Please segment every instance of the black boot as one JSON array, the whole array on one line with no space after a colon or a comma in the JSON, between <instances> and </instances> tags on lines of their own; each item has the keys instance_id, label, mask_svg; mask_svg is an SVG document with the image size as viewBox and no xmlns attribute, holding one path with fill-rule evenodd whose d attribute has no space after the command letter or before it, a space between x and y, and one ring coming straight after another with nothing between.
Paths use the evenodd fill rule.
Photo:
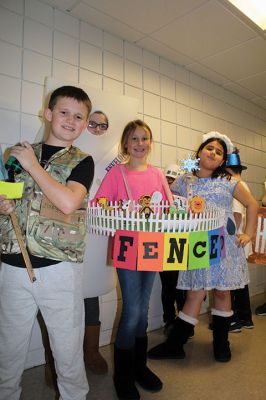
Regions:
<instances>
[{"instance_id":1,"label":"black boot","mask_svg":"<svg viewBox=\"0 0 266 400\"><path fill-rule=\"evenodd\" d=\"M147 347L148 341L147 336L143 336L145 337L136 338L135 345L135 376L136 380L144 389L148 391L155 392L162 390L163 385L161 381L147 366Z\"/></svg>"},{"instance_id":2,"label":"black boot","mask_svg":"<svg viewBox=\"0 0 266 400\"><path fill-rule=\"evenodd\" d=\"M148 351L148 357L152 359L185 359L185 354L183 346L191 335L195 326L177 317L174 322L173 327L166 341L156 346Z\"/></svg>"},{"instance_id":3,"label":"black boot","mask_svg":"<svg viewBox=\"0 0 266 400\"><path fill-rule=\"evenodd\" d=\"M114 345L114 384L118 398L121 400L139 400L140 396L138 391L135 385L135 348L127 349L120 349Z\"/></svg>"},{"instance_id":4,"label":"black boot","mask_svg":"<svg viewBox=\"0 0 266 400\"><path fill-rule=\"evenodd\" d=\"M231 356L230 345L228 339L228 334L230 325L231 317L225 317L213 315L213 345L214 357L216 361L221 362L227 362L231 360Z\"/></svg>"}]
</instances>

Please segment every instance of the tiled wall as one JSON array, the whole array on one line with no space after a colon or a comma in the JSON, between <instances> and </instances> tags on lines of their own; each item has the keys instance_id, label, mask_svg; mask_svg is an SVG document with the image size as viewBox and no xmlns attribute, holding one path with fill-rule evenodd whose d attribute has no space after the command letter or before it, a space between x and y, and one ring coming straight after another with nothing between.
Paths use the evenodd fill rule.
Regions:
<instances>
[{"instance_id":1,"label":"tiled wall","mask_svg":"<svg viewBox=\"0 0 266 400\"><path fill-rule=\"evenodd\" d=\"M217 85L190 72L185 69L121 39L41 3L35 0L0 0L0 127L2 148L21 140L33 141L41 122L39 117L42 105L44 78L49 75L59 79L83 83L103 90L140 98L139 114L152 128L155 140L151 160L157 167L163 167L167 164L186 157L189 150L195 150L199 143L201 134L211 130L217 130L230 136L234 142L240 149L242 162L248 165L248 169L244 176L256 198L261 199L263 191L263 183L266 179L266 111L252 104ZM101 298L102 330L102 343L109 343L117 308L117 293L114 291ZM161 325L160 283L156 280L152 298L150 316L150 329ZM251 266L251 295L265 290L266 268Z\"/></svg>"}]
</instances>

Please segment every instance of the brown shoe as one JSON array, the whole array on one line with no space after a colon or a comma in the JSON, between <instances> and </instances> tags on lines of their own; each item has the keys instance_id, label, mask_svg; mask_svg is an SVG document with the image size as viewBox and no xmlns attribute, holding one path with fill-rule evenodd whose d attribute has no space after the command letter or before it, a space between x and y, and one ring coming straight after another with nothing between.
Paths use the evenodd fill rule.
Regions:
<instances>
[{"instance_id":1,"label":"brown shoe","mask_svg":"<svg viewBox=\"0 0 266 400\"><path fill-rule=\"evenodd\" d=\"M100 324L96 325L85 325L84 348L84 358L85 364L93 373L101 375L102 374L106 374L108 371L108 367L107 363L100 353L99 349Z\"/></svg>"}]
</instances>

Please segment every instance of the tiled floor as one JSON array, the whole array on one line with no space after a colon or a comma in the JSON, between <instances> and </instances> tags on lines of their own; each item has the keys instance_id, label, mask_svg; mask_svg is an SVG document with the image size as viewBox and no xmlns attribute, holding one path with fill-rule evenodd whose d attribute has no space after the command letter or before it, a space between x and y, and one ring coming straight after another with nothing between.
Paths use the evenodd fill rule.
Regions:
<instances>
[{"instance_id":1,"label":"tiled floor","mask_svg":"<svg viewBox=\"0 0 266 400\"><path fill-rule=\"evenodd\" d=\"M165 385L160 393L150 393L140 390L142 400L248 400L266 400L266 316L259 317L254 315L253 320L256 327L252 330L243 329L241 333L230 333L230 338L232 353L232 360L228 363L218 363L213 360L212 349L212 334L208 327L208 317L204 314L196 328L194 339L190 340L186 346L187 356L185 360L168 360L160 361L150 360L149 365L159 376ZM86 400L117 400L112 381L112 346L105 346L100 349L109 364L109 373L104 376L96 376L88 371L88 380L91 388ZM23 394L21 400L55 400L54 392L46 387L44 381L44 368L41 366L25 371L22 384L23 388ZM164 340L162 329L149 333L149 344L152 346ZM252 299L253 310L258 305L264 302L264 296L257 296Z\"/></svg>"}]
</instances>

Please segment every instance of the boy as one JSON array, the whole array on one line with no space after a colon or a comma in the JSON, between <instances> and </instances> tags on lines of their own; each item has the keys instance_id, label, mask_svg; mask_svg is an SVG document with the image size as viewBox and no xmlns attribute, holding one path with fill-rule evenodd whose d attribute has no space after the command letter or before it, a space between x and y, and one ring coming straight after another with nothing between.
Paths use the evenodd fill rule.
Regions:
<instances>
[{"instance_id":1,"label":"boy","mask_svg":"<svg viewBox=\"0 0 266 400\"><path fill-rule=\"evenodd\" d=\"M41 312L47 327L57 370L60 400L85 400L88 392L88 387L83 358L84 317L82 289L82 273L81 264L83 259L84 249L86 200L93 179L94 165L92 158L71 145L73 141L78 138L86 126L91 109L91 101L82 89L71 86L63 86L53 92L44 115L50 126L47 141L32 145L27 142L14 146L10 152L20 163L23 169L20 174L15 174L15 181L25 181L23 198L15 203L0 196L0 229L5 226L6 235L2 235L2 261L0 272L0 400L19 400L21 391L20 383L25 364L32 329L38 308ZM29 279L9 216L15 210L22 230L37 280L33 284Z\"/></svg>"}]
</instances>

